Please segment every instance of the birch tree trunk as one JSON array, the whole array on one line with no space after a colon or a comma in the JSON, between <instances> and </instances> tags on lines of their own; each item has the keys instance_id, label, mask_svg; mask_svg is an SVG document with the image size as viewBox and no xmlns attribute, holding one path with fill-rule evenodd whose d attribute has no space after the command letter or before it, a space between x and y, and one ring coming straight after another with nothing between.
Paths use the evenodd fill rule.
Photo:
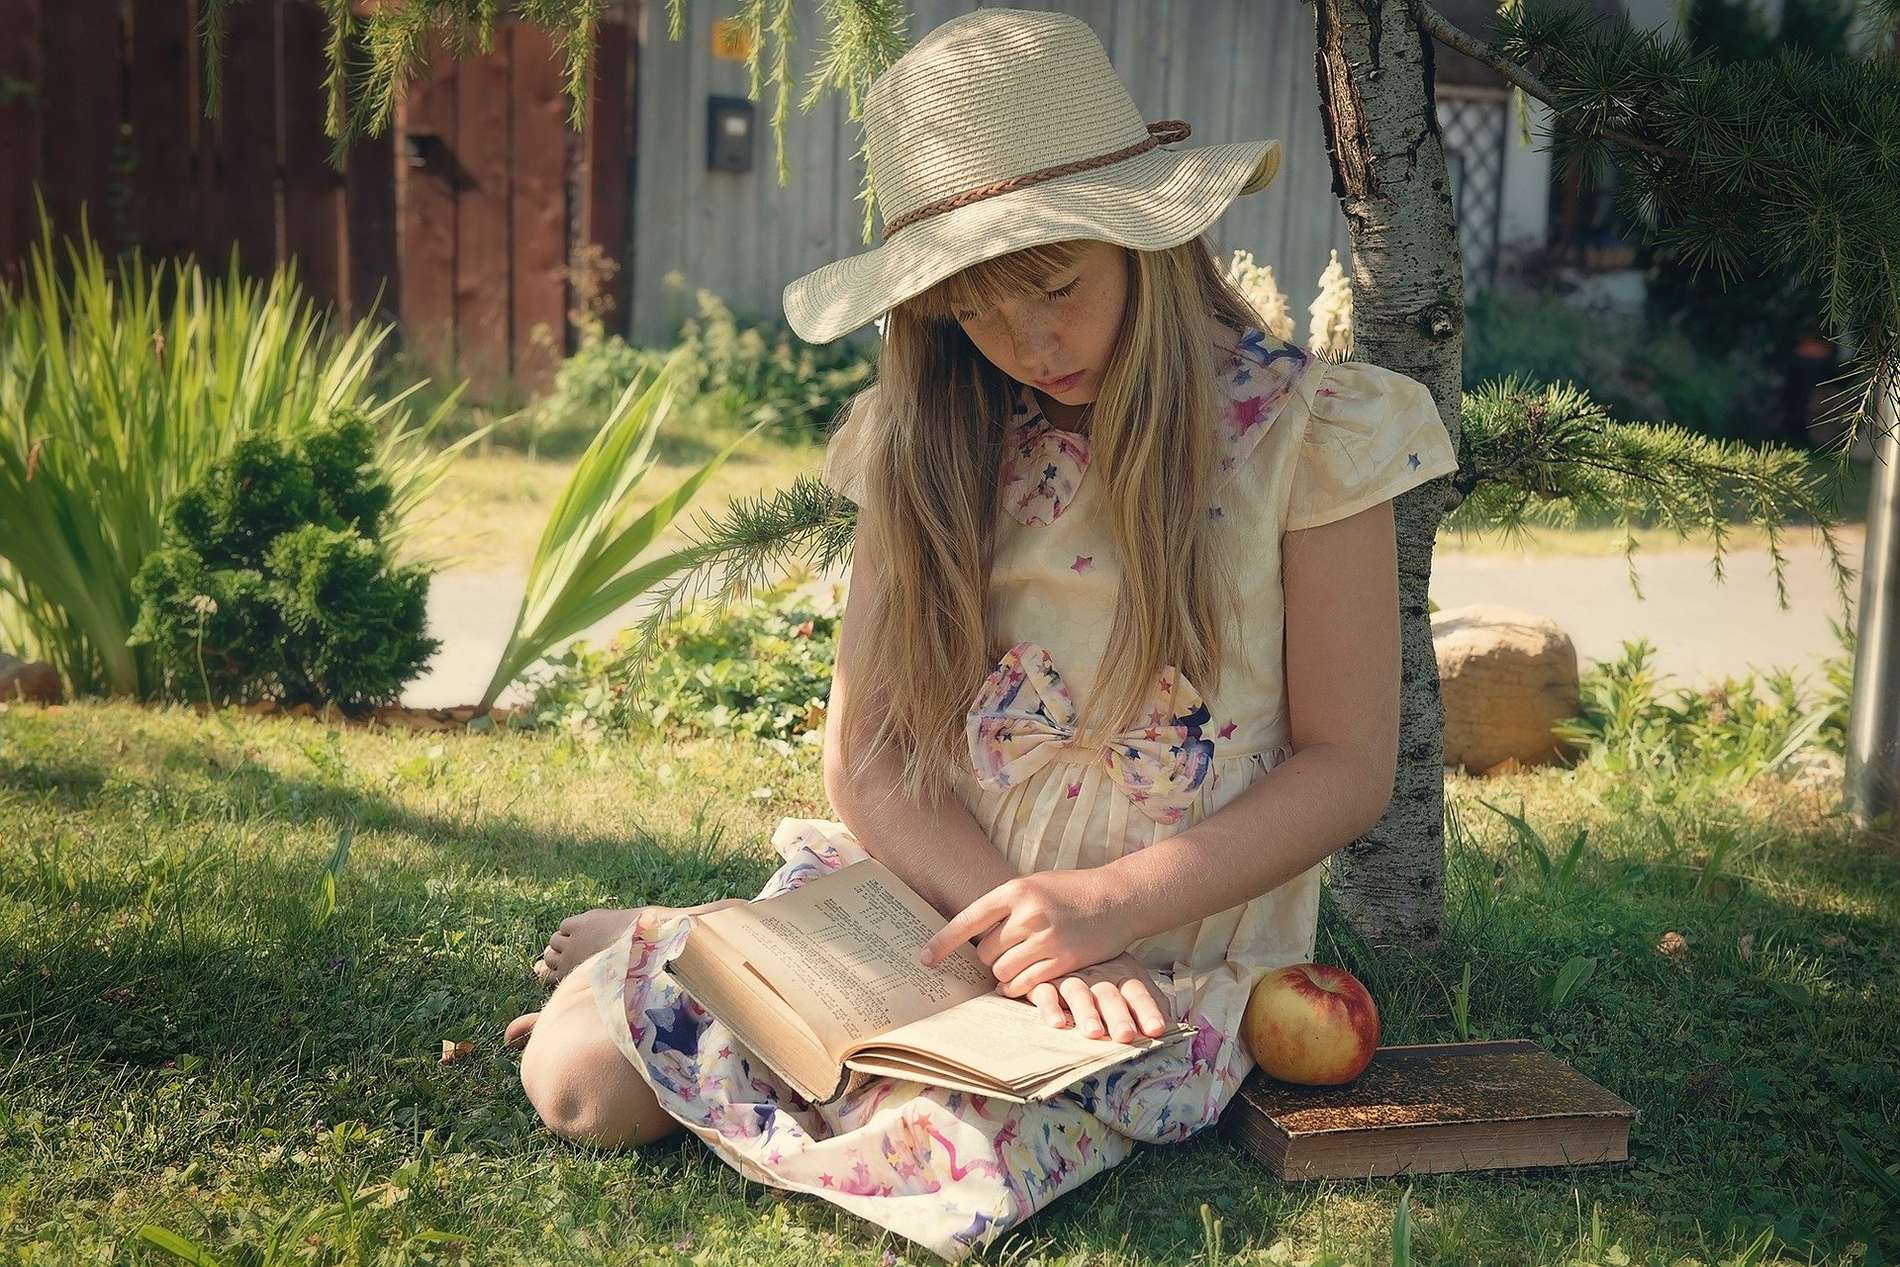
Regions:
<instances>
[{"instance_id":1,"label":"birch tree trunk","mask_svg":"<svg viewBox=\"0 0 1900 1267\"><path fill-rule=\"evenodd\" d=\"M1316 69L1336 193L1350 230L1353 279L1354 359L1376 363L1416 378L1432 390L1456 448L1461 450L1459 419L1464 301L1454 210L1434 105L1432 46L1402 0L1316 0ZM1439 942L1445 907L1443 816L1443 712L1431 635L1427 597L1436 529L1459 497L1446 477L1430 481L1395 499L1402 666L1398 762L1394 794L1386 817L1367 834L1331 857L1329 881L1334 902L1349 923L1372 943L1428 950Z\"/></svg>"}]
</instances>

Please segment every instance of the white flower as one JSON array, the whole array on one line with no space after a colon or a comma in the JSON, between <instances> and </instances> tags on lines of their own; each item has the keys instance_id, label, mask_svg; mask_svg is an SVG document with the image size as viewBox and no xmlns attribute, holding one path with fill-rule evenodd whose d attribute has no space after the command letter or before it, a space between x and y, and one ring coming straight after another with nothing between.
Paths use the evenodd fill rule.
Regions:
<instances>
[{"instance_id":1,"label":"white flower","mask_svg":"<svg viewBox=\"0 0 1900 1267\"><path fill-rule=\"evenodd\" d=\"M1335 248L1331 251L1329 263L1319 279L1319 293L1309 310L1311 316L1309 346L1313 350L1343 357L1350 357L1353 351L1352 334L1353 309L1351 283L1339 261L1338 252Z\"/></svg>"},{"instance_id":2,"label":"white flower","mask_svg":"<svg viewBox=\"0 0 1900 1267\"><path fill-rule=\"evenodd\" d=\"M1271 266L1257 264L1250 251L1236 250L1229 265L1227 278L1245 297L1260 319L1261 328L1279 339L1291 340L1294 329L1287 298L1278 286Z\"/></svg>"},{"instance_id":3,"label":"white flower","mask_svg":"<svg viewBox=\"0 0 1900 1267\"><path fill-rule=\"evenodd\" d=\"M202 616L208 617L217 613L218 605L214 599L208 595L200 593L194 596L190 601L190 605L193 611Z\"/></svg>"}]
</instances>

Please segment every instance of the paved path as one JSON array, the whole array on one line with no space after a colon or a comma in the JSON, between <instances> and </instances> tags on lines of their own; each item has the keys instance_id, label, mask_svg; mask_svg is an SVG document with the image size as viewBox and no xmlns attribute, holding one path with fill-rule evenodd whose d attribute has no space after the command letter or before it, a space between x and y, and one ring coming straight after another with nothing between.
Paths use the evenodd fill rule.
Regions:
<instances>
[{"instance_id":1,"label":"paved path","mask_svg":"<svg viewBox=\"0 0 1900 1267\"><path fill-rule=\"evenodd\" d=\"M1650 662L1670 678L1664 686L1687 686L1756 669L1787 667L1820 686L1819 662L1842 651L1828 621L1846 619L1825 550L1791 535L1784 545L1788 608L1780 610L1770 558L1765 550L1727 551L1722 582L1713 580L1709 551L1638 552L1634 568L1643 598L1629 582L1629 566L1620 556L1523 559L1507 556L1442 555L1435 560L1431 597L1443 609L1475 602L1495 602L1550 617L1573 639L1581 665L1620 658L1622 641L1646 637L1655 650ZM1861 538L1836 534L1846 565L1855 571L1846 591L1858 608Z\"/></svg>"},{"instance_id":2,"label":"paved path","mask_svg":"<svg viewBox=\"0 0 1900 1267\"><path fill-rule=\"evenodd\" d=\"M1818 688L1819 662L1839 650L1827 618L1843 616L1824 550L1792 531L1786 544L1789 610L1778 610L1770 560L1763 550L1731 550L1725 560L1726 580L1719 584L1712 579L1708 551L1638 552L1636 570L1645 598L1637 598L1622 557L1525 557L1445 553L1436 557L1431 595L1440 608L1492 601L1551 617L1572 636L1582 665L1618 657L1622 641L1645 636L1657 650L1653 660L1668 685L1688 686L1755 668L1790 667ZM505 644L521 594L522 574L451 571L434 577L429 602L430 633L445 642L428 671L405 692L404 702L421 706L454 706L478 701ZM586 636L597 643L637 621L639 606L598 624ZM1846 563L1859 572L1861 542L1858 532L1839 534ZM1848 591L1858 605L1858 573Z\"/></svg>"}]
</instances>

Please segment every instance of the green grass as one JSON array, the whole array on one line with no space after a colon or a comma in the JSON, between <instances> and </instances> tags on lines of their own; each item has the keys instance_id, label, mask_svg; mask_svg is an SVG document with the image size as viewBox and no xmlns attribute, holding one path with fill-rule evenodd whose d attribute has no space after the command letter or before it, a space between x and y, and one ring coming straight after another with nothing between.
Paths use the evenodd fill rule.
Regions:
<instances>
[{"instance_id":1,"label":"green grass","mask_svg":"<svg viewBox=\"0 0 1900 1267\"><path fill-rule=\"evenodd\" d=\"M440 558L452 567L478 571L525 570L546 517L575 464L573 458L537 458L486 442L465 452L457 461L413 537L408 556ZM735 496L753 497L790 484L799 474L817 471L823 455L823 444L761 433L733 454L694 503L714 515ZM1510 541L1495 533L1467 534L1447 529L1438 534L1437 555L1532 557L1577 556L1615 557L1621 541L1610 525L1588 523L1569 528L1537 527L1526 540ZM714 421L703 430L664 436L648 501L711 456L735 431ZM1868 464L1857 464L1842 495L1843 538L1858 541L1863 530ZM1702 540L1682 541L1669 529L1639 526L1633 531L1640 545L1639 561L1654 554L1681 551L1711 554L1711 544ZM1757 525L1737 519L1726 542L1730 550L1765 549L1766 536ZM1794 521L1781 537L1784 548L1818 548L1818 538L1808 525ZM686 538L672 529L661 544L676 548Z\"/></svg>"},{"instance_id":2,"label":"green grass","mask_svg":"<svg viewBox=\"0 0 1900 1267\"><path fill-rule=\"evenodd\" d=\"M577 464L576 457L536 457L484 441L460 454L409 541L406 557L439 560L444 567L474 571L526 571L548 517ZM798 475L818 470L824 451L822 441L777 434L768 428L751 437L716 471L684 513L657 540L655 551L680 548L688 540L684 530L706 517L719 515L734 497L752 498L789 485ZM745 428L708 406L690 406L686 418L668 424L655 441L656 468L635 491L629 504L640 513L738 437Z\"/></svg>"},{"instance_id":3,"label":"green grass","mask_svg":"<svg viewBox=\"0 0 1900 1267\"><path fill-rule=\"evenodd\" d=\"M419 737L105 704L0 714L0 1254L29 1263L178 1262L137 1233L167 1228L221 1263L872 1263L936 1259L818 1200L749 1184L685 1136L634 1154L604 1154L560 1143L536 1123L499 1032L542 998L527 966L561 916L603 902L687 903L754 891L775 865L765 838L780 815L825 816L816 756L715 740L582 745L558 737L498 733ZM1881 1262L1900 1256L1900 952L1900 865L1891 843L1862 839L1832 809L1835 791L1767 781L1745 789L1617 782L1584 769L1448 781L1449 933L1433 956L1370 956L1325 912L1318 957L1350 965L1381 1000L1388 1043L1456 1038L1451 992L1470 963L1469 1033L1535 1038L1641 1108L1629 1167L1283 1186L1215 1135L1144 1151L994 1245L981 1261L1006 1264L1578 1263ZM1581 957L1594 968L1556 1005L1540 987ZM1554 865L1540 869L1512 824L1479 801L1522 815ZM1688 939L1686 964L1654 950L1670 930ZM472 1054L441 1064L442 1040L472 1040ZM1222 1221L1216 1257L1200 1206Z\"/></svg>"}]
</instances>

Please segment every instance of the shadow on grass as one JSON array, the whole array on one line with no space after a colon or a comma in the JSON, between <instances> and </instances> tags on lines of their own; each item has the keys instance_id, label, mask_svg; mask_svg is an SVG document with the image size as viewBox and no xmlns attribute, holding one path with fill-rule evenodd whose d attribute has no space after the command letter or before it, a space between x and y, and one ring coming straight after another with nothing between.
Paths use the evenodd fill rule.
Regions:
<instances>
[{"instance_id":1,"label":"shadow on grass","mask_svg":"<svg viewBox=\"0 0 1900 1267\"><path fill-rule=\"evenodd\" d=\"M1441 1192L1503 1187L1550 1192L1577 1187L1581 1201L1639 1208L1659 1220L1710 1229L1775 1227L1780 1240L1798 1250L1840 1254L1857 1239L1900 1250L1880 1214L1893 1181L1856 1169L1856 1152L1890 1167L1895 1157L1885 1110L1900 1089L1894 1042L1896 1001L1900 1001L1900 920L1895 917L1896 859L1847 848L1825 829L1785 831L1772 839L1774 868L1677 863L1698 854L1672 842L1651 852L1632 847L1628 828L1605 855L1586 842L1580 865L1564 883L1542 875L1525 857L1484 847L1450 814L1446 832L1448 917L1441 945L1427 952L1371 945L1349 927L1324 891L1317 958L1346 965L1380 1001L1386 1043L1458 1041L1455 999L1469 964L1468 1038L1530 1038L1639 1108L1626 1167L1436 1179ZM1592 967L1568 998L1553 999L1549 990L1566 964L1580 959ZM1681 936L1687 952L1663 953L1663 935Z\"/></svg>"},{"instance_id":2,"label":"shadow on grass","mask_svg":"<svg viewBox=\"0 0 1900 1267\"><path fill-rule=\"evenodd\" d=\"M32 933L10 947L32 963L0 986L0 1046L33 1053L0 1079L0 1095L124 1127L129 1141L149 1119L209 1114L308 1138L315 1123L362 1122L403 1142L426 1131L507 1160L586 1157L541 1131L517 1084L515 1057L500 1047L500 1026L545 997L526 969L553 919L600 899L677 904L757 891L771 861L725 847L699 824L668 834L552 831L514 813L426 813L369 787L288 775L206 745L159 740L149 774L106 756L78 759L56 729L31 755L0 761L0 807L40 815L85 848L53 867L0 852L0 874ZM1213 1131L1169 1148L1150 1148L1049 1208L984 1254L992 1262L1045 1252L1096 1255L1125 1243L1133 1256L1175 1262L1203 1253L1198 1208L1205 1200L1225 1222L1230 1249L1310 1233L1309 1220L1383 1209L1405 1188L1458 1225L1457 1260L1518 1261L1573 1234L1575 1211L1599 1202L1617 1234L1682 1250L1774 1225L1787 1243L1839 1254L1852 1240L1884 1237L1880 1182L1853 1169L1841 1137L1890 1167L1890 1106L1896 1102L1893 864L1806 828L1764 833L1761 856L1714 877L1697 868L1679 807L1680 847L1652 845L1653 826L1605 826L1564 885L1448 821L1445 944L1428 954L1372 949L1342 924L1324 892L1318 958L1347 965L1381 1000L1388 1043L1454 1040L1448 993L1472 963L1471 1037L1531 1037L1640 1108L1629 1167L1281 1185ZM872 1247L880 1234L818 1201L733 1182L705 1150L681 1136L641 1154L641 1181L678 1189L666 1214L638 1213L642 1228L751 1220L782 1203L799 1223ZM328 919L315 899L321 841L349 829L356 839ZM1574 997L1552 1006L1538 987L1574 956L1597 965ZM151 1170L192 1160L197 1136L183 1130L128 1163ZM1661 933L1687 936L1686 963L1656 953ZM474 1052L443 1065L442 1040L474 1040ZM195 1081L163 1067L188 1055L204 1062ZM156 1093L174 1079L186 1085L173 1100ZM266 849L278 829L297 849Z\"/></svg>"}]
</instances>

